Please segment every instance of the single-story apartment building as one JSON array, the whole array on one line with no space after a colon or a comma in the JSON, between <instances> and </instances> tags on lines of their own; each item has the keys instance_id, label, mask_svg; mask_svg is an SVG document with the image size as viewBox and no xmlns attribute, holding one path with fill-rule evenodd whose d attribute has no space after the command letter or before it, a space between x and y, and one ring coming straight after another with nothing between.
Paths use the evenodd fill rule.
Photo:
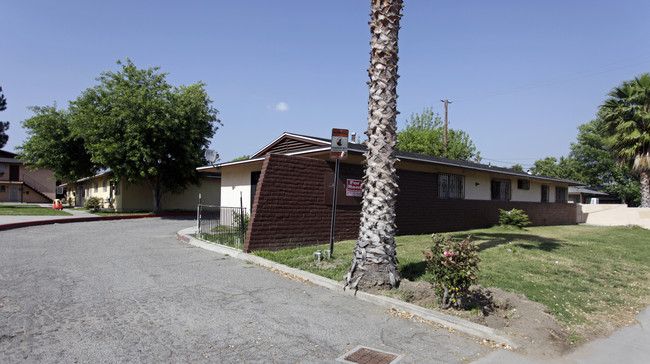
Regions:
<instances>
[{"instance_id":1,"label":"single-story apartment building","mask_svg":"<svg viewBox=\"0 0 650 364\"><path fill-rule=\"evenodd\" d=\"M0 202L31 203L52 203L56 196L56 182L52 171L45 169L32 170L28 169L24 162L16 157L18 155L7 151L0 151Z\"/></svg>"},{"instance_id":2,"label":"single-story apartment building","mask_svg":"<svg viewBox=\"0 0 650 364\"><path fill-rule=\"evenodd\" d=\"M130 183L124 179L118 182L114 181L113 174L109 171L61 185L64 191L64 201L73 206L84 206L85 201L90 197L97 197L101 199L101 207L113 209L118 212L147 211L153 211L153 198L151 190L146 180ZM218 205L220 201L220 175L213 173L201 173L199 185L190 185L184 192L177 194L169 192L164 192L161 203L164 210L195 211L201 194L202 203Z\"/></svg>"},{"instance_id":3,"label":"single-story apartment building","mask_svg":"<svg viewBox=\"0 0 650 364\"><path fill-rule=\"evenodd\" d=\"M542 176L484 164L398 151L397 162L399 190L396 203L396 225L400 235L434 233L492 226L498 222L499 209L507 210L517 208L525 211L533 225L576 224L577 205L568 201L568 187L582 185L577 182ZM306 245L324 244L329 241L331 215L333 196L335 162L330 160L331 140L291 133L284 133L247 159L197 168L202 172L221 173L221 207L238 207L242 198L244 207L250 208L251 215L244 247L245 252L263 249L274 250ZM356 239L358 234L365 145L349 142L347 159L341 161L338 188L335 240Z\"/></svg>"}]
</instances>

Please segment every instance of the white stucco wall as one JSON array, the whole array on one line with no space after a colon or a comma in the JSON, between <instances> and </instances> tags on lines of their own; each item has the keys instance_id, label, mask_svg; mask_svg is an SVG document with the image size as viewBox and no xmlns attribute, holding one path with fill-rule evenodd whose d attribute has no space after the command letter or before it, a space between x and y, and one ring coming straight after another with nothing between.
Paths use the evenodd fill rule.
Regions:
<instances>
[{"instance_id":1,"label":"white stucco wall","mask_svg":"<svg viewBox=\"0 0 650 364\"><path fill-rule=\"evenodd\" d=\"M456 171L456 174L463 175L465 176L465 199L470 200L491 200L490 189L490 180L489 175L483 173L471 171Z\"/></svg>"},{"instance_id":2,"label":"white stucco wall","mask_svg":"<svg viewBox=\"0 0 650 364\"><path fill-rule=\"evenodd\" d=\"M261 171L262 163L256 163L254 164L248 164L226 167L221 169L221 206L226 207L240 207L240 194L243 201L243 206L248 209L251 207L250 195L251 189L251 172Z\"/></svg>"}]
</instances>

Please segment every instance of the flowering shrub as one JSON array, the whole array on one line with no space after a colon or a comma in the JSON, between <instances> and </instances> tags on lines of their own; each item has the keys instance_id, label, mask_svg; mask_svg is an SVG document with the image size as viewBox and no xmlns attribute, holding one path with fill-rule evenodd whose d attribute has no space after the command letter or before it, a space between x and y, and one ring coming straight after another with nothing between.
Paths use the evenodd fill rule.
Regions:
<instances>
[{"instance_id":1,"label":"flowering shrub","mask_svg":"<svg viewBox=\"0 0 650 364\"><path fill-rule=\"evenodd\" d=\"M433 244L429 252L423 251L427 265L426 269L427 273L431 274L436 293L441 298L441 304L443 308L453 307L458 309L462 308L466 298L469 296L469 286L477 281L477 274L479 269L478 264L481 260L478 256L478 248L471 240L470 236L460 242L454 241L452 235L444 236L441 234L435 234L432 236Z\"/></svg>"},{"instance_id":2,"label":"flowering shrub","mask_svg":"<svg viewBox=\"0 0 650 364\"><path fill-rule=\"evenodd\" d=\"M525 214L523 210L518 209L514 208L508 211L499 208L500 217L499 215L499 224L502 226L513 226L521 229L521 228L532 223L529 220L528 215Z\"/></svg>"}]
</instances>

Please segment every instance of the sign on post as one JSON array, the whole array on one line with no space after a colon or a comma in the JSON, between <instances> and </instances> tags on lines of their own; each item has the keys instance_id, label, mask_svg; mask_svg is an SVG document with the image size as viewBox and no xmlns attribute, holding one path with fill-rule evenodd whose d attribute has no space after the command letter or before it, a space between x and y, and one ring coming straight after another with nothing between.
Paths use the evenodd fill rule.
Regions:
<instances>
[{"instance_id":1,"label":"sign on post","mask_svg":"<svg viewBox=\"0 0 650 364\"><path fill-rule=\"evenodd\" d=\"M347 179L346 188L346 196L351 197L362 197L362 182L364 181L357 179Z\"/></svg>"},{"instance_id":2,"label":"sign on post","mask_svg":"<svg viewBox=\"0 0 650 364\"><path fill-rule=\"evenodd\" d=\"M347 159L348 155L348 139L349 131L346 129L332 129L332 138L330 158L333 159Z\"/></svg>"}]
</instances>

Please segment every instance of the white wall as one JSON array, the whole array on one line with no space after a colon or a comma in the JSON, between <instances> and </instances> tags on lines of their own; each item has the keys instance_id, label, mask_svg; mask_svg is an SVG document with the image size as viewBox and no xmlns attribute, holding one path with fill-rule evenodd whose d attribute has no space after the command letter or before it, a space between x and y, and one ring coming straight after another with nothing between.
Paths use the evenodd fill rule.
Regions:
<instances>
[{"instance_id":1,"label":"white wall","mask_svg":"<svg viewBox=\"0 0 650 364\"><path fill-rule=\"evenodd\" d=\"M251 188L251 172L261 171L262 165L261 163L257 163L253 164L248 164L225 167L221 169L221 206L226 207L240 207L240 193L243 200L243 204L244 208L249 209L251 206L250 196Z\"/></svg>"},{"instance_id":2,"label":"white wall","mask_svg":"<svg viewBox=\"0 0 650 364\"><path fill-rule=\"evenodd\" d=\"M461 174L465 176L465 199L470 200L490 200L491 198L490 185L491 181L489 176L485 173L476 172L472 171L457 171L457 174ZM478 182L478 186L476 185Z\"/></svg>"}]
</instances>

